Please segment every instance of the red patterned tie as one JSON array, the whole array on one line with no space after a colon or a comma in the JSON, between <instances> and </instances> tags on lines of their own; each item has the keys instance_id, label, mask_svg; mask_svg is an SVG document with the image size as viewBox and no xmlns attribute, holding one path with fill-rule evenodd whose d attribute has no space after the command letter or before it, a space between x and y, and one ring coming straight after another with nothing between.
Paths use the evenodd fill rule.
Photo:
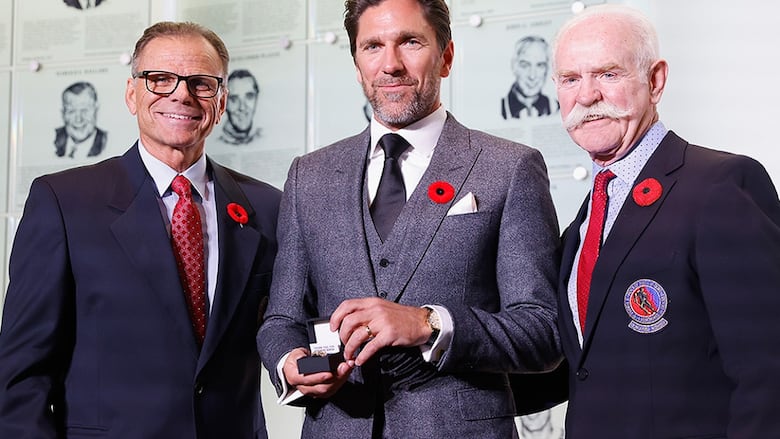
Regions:
<instances>
[{"instance_id":1,"label":"red patterned tie","mask_svg":"<svg viewBox=\"0 0 780 439\"><path fill-rule=\"evenodd\" d=\"M177 263L186 301L189 309L194 331L199 345L202 345L205 336L206 322L207 318L206 307L204 251L204 245L201 221L198 210L192 199L190 181L182 175L177 175L171 184L172 190L180 197L174 209L171 222L172 228L172 244Z\"/></svg>"},{"instance_id":2,"label":"red patterned tie","mask_svg":"<svg viewBox=\"0 0 780 439\"><path fill-rule=\"evenodd\" d=\"M591 213L579 260L577 276L577 301L580 325L583 335L588 304L589 293L593 270L601 248L605 217L605 212L608 199L607 186L610 180L616 177L609 169L601 172L596 176L591 197Z\"/></svg>"}]
</instances>

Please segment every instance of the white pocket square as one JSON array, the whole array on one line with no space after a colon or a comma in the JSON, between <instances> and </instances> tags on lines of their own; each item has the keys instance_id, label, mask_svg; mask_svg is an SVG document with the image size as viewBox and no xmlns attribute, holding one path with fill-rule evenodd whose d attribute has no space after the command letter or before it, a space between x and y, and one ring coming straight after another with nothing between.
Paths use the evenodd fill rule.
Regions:
<instances>
[{"instance_id":1,"label":"white pocket square","mask_svg":"<svg viewBox=\"0 0 780 439\"><path fill-rule=\"evenodd\" d=\"M449 216L465 214L473 213L477 213L477 202L475 197L471 191L453 205L448 211L446 215Z\"/></svg>"}]
</instances>

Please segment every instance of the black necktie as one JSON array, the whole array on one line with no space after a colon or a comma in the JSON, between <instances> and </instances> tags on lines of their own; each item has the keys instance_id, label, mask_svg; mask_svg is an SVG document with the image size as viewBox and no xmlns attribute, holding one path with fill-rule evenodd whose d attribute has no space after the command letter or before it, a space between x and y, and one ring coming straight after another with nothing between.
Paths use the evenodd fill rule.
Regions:
<instances>
[{"instance_id":1,"label":"black necktie","mask_svg":"<svg viewBox=\"0 0 780 439\"><path fill-rule=\"evenodd\" d=\"M410 146L403 137L397 134L390 133L384 135L379 141L385 153L384 166L376 195L369 209L376 229L383 242L389 234L406 201L406 194L398 159L403 152Z\"/></svg>"}]
</instances>

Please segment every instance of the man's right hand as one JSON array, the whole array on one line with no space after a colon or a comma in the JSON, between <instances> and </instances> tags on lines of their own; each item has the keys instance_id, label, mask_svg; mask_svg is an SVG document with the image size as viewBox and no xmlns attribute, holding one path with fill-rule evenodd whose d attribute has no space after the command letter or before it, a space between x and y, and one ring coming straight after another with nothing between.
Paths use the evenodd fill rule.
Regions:
<instances>
[{"instance_id":1,"label":"man's right hand","mask_svg":"<svg viewBox=\"0 0 780 439\"><path fill-rule=\"evenodd\" d=\"M299 373L297 364L297 360L309 355L309 350L302 348L297 348L290 352L283 366L283 373L288 385L295 388L306 396L314 398L327 398L331 396L345 383L354 367L354 362L349 363L343 362L338 365L336 373L327 372L305 375Z\"/></svg>"}]
</instances>

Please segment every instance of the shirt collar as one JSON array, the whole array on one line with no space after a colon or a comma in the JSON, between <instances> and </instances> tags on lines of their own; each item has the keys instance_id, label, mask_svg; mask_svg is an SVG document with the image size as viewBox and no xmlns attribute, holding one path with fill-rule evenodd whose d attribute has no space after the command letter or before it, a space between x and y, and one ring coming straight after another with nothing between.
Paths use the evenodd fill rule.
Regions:
<instances>
[{"instance_id":1,"label":"shirt collar","mask_svg":"<svg viewBox=\"0 0 780 439\"><path fill-rule=\"evenodd\" d=\"M622 181L628 184L633 184L637 177L668 131L662 122L658 121L650 127L637 145L624 157L606 167L601 167L593 162L592 174L594 178L600 172L605 169L609 169Z\"/></svg>"},{"instance_id":2,"label":"shirt collar","mask_svg":"<svg viewBox=\"0 0 780 439\"><path fill-rule=\"evenodd\" d=\"M139 139L139 152L143 163L149 173L153 179L158 192L162 198L169 191L171 183L175 177L179 174L174 170L148 152ZM206 154L202 154L200 158L191 166L181 174L188 178L202 199L206 193L206 186L208 182Z\"/></svg>"},{"instance_id":3,"label":"shirt collar","mask_svg":"<svg viewBox=\"0 0 780 439\"><path fill-rule=\"evenodd\" d=\"M422 119L396 131L392 131L372 118L370 126L371 138L371 157L381 154L381 147L378 146L379 139L385 134L393 132L400 135L412 146L410 154L431 156L440 136L447 118L447 113L442 104L434 112Z\"/></svg>"}]
</instances>

